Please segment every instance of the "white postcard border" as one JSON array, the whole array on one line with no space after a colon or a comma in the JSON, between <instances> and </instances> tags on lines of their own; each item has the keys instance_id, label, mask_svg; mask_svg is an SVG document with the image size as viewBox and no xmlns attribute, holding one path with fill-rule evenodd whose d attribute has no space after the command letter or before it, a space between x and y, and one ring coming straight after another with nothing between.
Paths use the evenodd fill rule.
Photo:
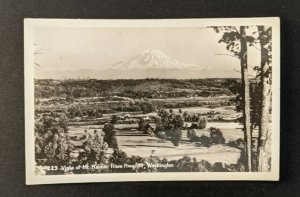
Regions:
<instances>
[{"instance_id":1,"label":"white postcard border","mask_svg":"<svg viewBox=\"0 0 300 197\"><path fill-rule=\"evenodd\" d=\"M24 63L25 113L25 144L26 166L26 185L43 184L66 183L103 182L149 181L175 181L226 180L244 180L275 181L279 180L279 162L280 140L280 21L278 17L268 17L264 18L225 18L203 19L136 19L132 20L90 19L24 19ZM241 25L265 25L272 26L272 56L272 129L272 159L271 172L175 172L147 173L118 173L96 174L56 175L43 176L35 174L34 142L34 83L33 28L37 26L74 27L101 27L105 28L110 27L146 27L150 28L159 27L195 27L218 26L239 26Z\"/></svg>"}]
</instances>

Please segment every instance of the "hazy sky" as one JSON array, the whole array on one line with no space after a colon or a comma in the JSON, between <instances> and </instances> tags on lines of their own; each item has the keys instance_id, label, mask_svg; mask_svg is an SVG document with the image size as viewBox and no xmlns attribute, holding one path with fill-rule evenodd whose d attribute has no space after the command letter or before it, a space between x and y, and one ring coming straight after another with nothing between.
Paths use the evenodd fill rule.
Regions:
<instances>
[{"instance_id":1,"label":"hazy sky","mask_svg":"<svg viewBox=\"0 0 300 197\"><path fill-rule=\"evenodd\" d=\"M238 77L241 75L233 69L239 70L239 60L235 58L218 54L228 54L224 44L218 43L221 35L216 33L210 28L204 28L200 29L183 27L181 28L103 28L95 27L91 28L83 27L36 27L34 33L35 50L42 53L35 55L35 62L42 66L35 69L35 76L38 78L44 78L47 73L51 72L75 70L92 69L98 70L108 68L116 62L128 60L145 50L157 49L169 56L183 63L203 66L218 77L224 73L233 77ZM254 66L259 64L259 52L255 49L249 49L249 64Z\"/></svg>"}]
</instances>

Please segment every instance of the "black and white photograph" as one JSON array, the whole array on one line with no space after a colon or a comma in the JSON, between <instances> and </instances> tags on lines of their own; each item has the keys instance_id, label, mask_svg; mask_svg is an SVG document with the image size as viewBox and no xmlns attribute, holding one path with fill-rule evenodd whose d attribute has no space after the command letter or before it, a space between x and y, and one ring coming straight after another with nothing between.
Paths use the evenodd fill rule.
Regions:
<instances>
[{"instance_id":1,"label":"black and white photograph","mask_svg":"<svg viewBox=\"0 0 300 197\"><path fill-rule=\"evenodd\" d=\"M34 184L93 182L181 180L258 180L277 181L279 177L279 106L280 62L279 18L229 18L225 19L176 19L142 20L24 19L25 31L25 123L26 153L26 184Z\"/></svg>"}]
</instances>

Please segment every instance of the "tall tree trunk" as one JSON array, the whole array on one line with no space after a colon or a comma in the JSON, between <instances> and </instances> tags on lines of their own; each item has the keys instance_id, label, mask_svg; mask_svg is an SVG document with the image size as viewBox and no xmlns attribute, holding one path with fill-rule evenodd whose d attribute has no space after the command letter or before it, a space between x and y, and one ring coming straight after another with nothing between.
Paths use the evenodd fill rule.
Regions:
<instances>
[{"instance_id":1,"label":"tall tree trunk","mask_svg":"<svg viewBox=\"0 0 300 197\"><path fill-rule=\"evenodd\" d=\"M261 94L262 92L261 99L261 118L259 128L258 149L258 171L265 172L270 170L269 159L270 161L270 155L266 152L268 152L268 146L270 146L269 142L270 138L269 129L268 124L269 126L269 116L271 97L270 75L269 68L270 70L268 51L269 53L268 46L270 38L267 37L269 36L266 32L264 26L258 26L258 28L261 50L261 61L260 76Z\"/></svg>"},{"instance_id":2,"label":"tall tree trunk","mask_svg":"<svg viewBox=\"0 0 300 197\"><path fill-rule=\"evenodd\" d=\"M242 81L243 88L243 92L244 110L243 108L244 116L244 127L246 135L246 150L248 170L251 172L252 170L252 136L250 118L250 88L248 75L247 54L247 44L246 37L245 26L240 26L240 30L241 40L240 42L241 46L241 50L240 57Z\"/></svg>"}]
</instances>

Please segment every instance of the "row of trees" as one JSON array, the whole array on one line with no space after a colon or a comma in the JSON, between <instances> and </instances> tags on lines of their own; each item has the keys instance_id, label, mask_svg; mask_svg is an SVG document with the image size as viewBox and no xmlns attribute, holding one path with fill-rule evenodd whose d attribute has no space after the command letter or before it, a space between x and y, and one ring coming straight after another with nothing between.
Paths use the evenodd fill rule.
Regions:
<instances>
[{"instance_id":1,"label":"row of trees","mask_svg":"<svg viewBox=\"0 0 300 197\"><path fill-rule=\"evenodd\" d=\"M217 33L222 33L222 37L218 42L226 44L226 48L230 53L229 55L237 58L240 60L242 85L241 83L241 94L243 117L242 121L244 126L245 137L246 146L245 150L247 157L247 169L250 171L254 170L261 171L269 171L271 167L270 164L270 155L266 152L270 151L268 149L270 137L270 133L268 125L269 121L271 97L271 85L272 51L272 31L271 27L263 26L253 26L255 27L241 26L238 28L234 26L224 26L220 27L213 27ZM257 109L255 114L258 120L258 133L257 146L255 152L256 158L253 157L252 132L255 118L251 118L251 102L250 93L249 67L248 62L248 47L254 47L260 50L261 60L260 66L255 66L254 69L257 74L256 78L258 86L257 87L257 94L256 101ZM251 165L256 162L255 166Z\"/></svg>"},{"instance_id":2,"label":"row of trees","mask_svg":"<svg viewBox=\"0 0 300 197\"><path fill-rule=\"evenodd\" d=\"M196 157L192 158L188 156L184 156L177 160L168 160L165 158L161 159L155 156L151 156L146 158L144 158L137 156L133 156L129 157L126 153L121 150L115 150L110 160L111 163L122 165L125 163L130 165L131 164L141 163L145 164L150 163L153 165L158 164L170 164L174 167L164 168L155 167L149 168L146 164L144 168L138 168L116 169L112 169L111 172L226 172L230 171L233 172L237 172L244 171L243 165L239 162L239 160L237 164L232 164L228 165L220 162L213 163L213 164L205 160L197 161Z\"/></svg>"}]
</instances>

